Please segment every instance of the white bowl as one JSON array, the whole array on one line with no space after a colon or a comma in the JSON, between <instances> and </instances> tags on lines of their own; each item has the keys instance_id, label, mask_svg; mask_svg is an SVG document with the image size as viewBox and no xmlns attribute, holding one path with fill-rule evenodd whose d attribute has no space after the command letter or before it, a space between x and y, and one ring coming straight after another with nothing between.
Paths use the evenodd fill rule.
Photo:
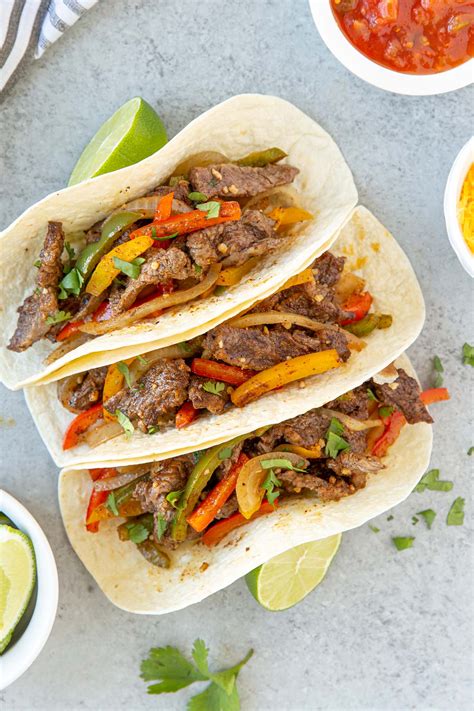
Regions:
<instances>
[{"instance_id":1,"label":"white bowl","mask_svg":"<svg viewBox=\"0 0 474 711\"><path fill-rule=\"evenodd\" d=\"M458 154L449 173L444 196L444 209L447 232L451 244L459 260L466 271L472 277L474 277L474 255L467 245L463 236L460 226L457 213L458 203L462 186L467 173L471 165L474 161L474 137L472 137L463 147Z\"/></svg>"},{"instance_id":2,"label":"white bowl","mask_svg":"<svg viewBox=\"0 0 474 711\"><path fill-rule=\"evenodd\" d=\"M26 671L40 653L50 634L56 614L58 602L58 578L56 564L51 548L45 535L37 522L24 506L8 493L0 489L0 510L8 516L16 526L30 537L35 551L37 571L37 585L36 600L32 614L26 627L21 635L0 657L0 690L6 688Z\"/></svg>"},{"instance_id":3,"label":"white bowl","mask_svg":"<svg viewBox=\"0 0 474 711\"><path fill-rule=\"evenodd\" d=\"M439 94L455 90L471 84L474 78L474 60L469 60L463 64L447 71L428 75L414 75L400 73L384 67L369 59L352 45L341 30L331 8L330 0L309 0L314 21L323 40L331 52L344 66L358 77L379 88L401 94L412 95L428 95Z\"/></svg>"}]
</instances>

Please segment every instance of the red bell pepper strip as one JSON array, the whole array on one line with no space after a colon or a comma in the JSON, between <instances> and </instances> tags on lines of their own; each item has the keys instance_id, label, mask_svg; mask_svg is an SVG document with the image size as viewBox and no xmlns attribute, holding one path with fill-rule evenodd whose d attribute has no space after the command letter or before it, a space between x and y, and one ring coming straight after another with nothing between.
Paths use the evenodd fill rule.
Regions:
<instances>
[{"instance_id":1,"label":"red bell pepper strip","mask_svg":"<svg viewBox=\"0 0 474 711\"><path fill-rule=\"evenodd\" d=\"M97 533L99 529L99 525L100 521L89 523L87 523L92 513L98 506L103 504L107 499L109 492L105 491L97 491L93 489L90 497L86 514L86 530L92 533ZM107 479L117 475L117 470L114 468L106 468L102 469L91 469L89 472L93 481Z\"/></svg>"},{"instance_id":2,"label":"red bell pepper strip","mask_svg":"<svg viewBox=\"0 0 474 711\"><path fill-rule=\"evenodd\" d=\"M211 527L203 534L202 541L204 544L210 547L219 543L228 533L237 528L248 523L261 516L273 513L276 507L277 503L271 504L265 499L259 509L250 519L246 519L241 513L236 513L228 518L218 522Z\"/></svg>"},{"instance_id":3,"label":"red bell pepper strip","mask_svg":"<svg viewBox=\"0 0 474 711\"><path fill-rule=\"evenodd\" d=\"M225 382L234 385L240 385L244 383L256 374L256 371L242 369L238 367L220 363L215 361L199 358L194 358L191 364L191 371L197 375Z\"/></svg>"},{"instance_id":4,"label":"red bell pepper strip","mask_svg":"<svg viewBox=\"0 0 474 711\"><path fill-rule=\"evenodd\" d=\"M428 389L424 391L420 394L420 398L425 405L430 405L437 402L449 400L450 396L448 389L443 387L435 388Z\"/></svg>"},{"instance_id":5,"label":"red bell pepper strip","mask_svg":"<svg viewBox=\"0 0 474 711\"><path fill-rule=\"evenodd\" d=\"M66 340L77 333L80 327L84 324L85 320L80 320L76 321L72 321L66 324L59 332L56 337L56 341L62 341ZM98 307L92 316L92 321L101 321L109 306L109 302L105 299Z\"/></svg>"},{"instance_id":6,"label":"red bell pepper strip","mask_svg":"<svg viewBox=\"0 0 474 711\"><path fill-rule=\"evenodd\" d=\"M133 239L141 235L146 235L151 236L159 242L161 238L169 236L176 233L180 235L192 232L228 221L235 221L240 219L241 215L241 209L239 203L234 201L221 202L220 212L218 217L208 219L207 212L200 210L196 210L186 213L176 214L165 220L157 223L153 222L132 232L129 239Z\"/></svg>"},{"instance_id":7,"label":"red bell pepper strip","mask_svg":"<svg viewBox=\"0 0 474 711\"><path fill-rule=\"evenodd\" d=\"M78 444L80 435L84 432L102 416L103 404L100 402L80 414L75 418L72 421L67 428L63 440L63 451L74 447Z\"/></svg>"},{"instance_id":8,"label":"red bell pepper strip","mask_svg":"<svg viewBox=\"0 0 474 711\"><path fill-rule=\"evenodd\" d=\"M179 429L184 427L190 424L198 415L198 410L192 405L191 401L186 401L181 407L178 411L175 418L175 426Z\"/></svg>"},{"instance_id":9,"label":"red bell pepper strip","mask_svg":"<svg viewBox=\"0 0 474 711\"><path fill-rule=\"evenodd\" d=\"M246 454L240 452L240 456L220 482L212 489L207 496L198 506L186 520L196 532L202 532L214 519L221 508L236 488L237 481L240 471L249 458Z\"/></svg>"},{"instance_id":10,"label":"red bell pepper strip","mask_svg":"<svg viewBox=\"0 0 474 711\"><path fill-rule=\"evenodd\" d=\"M389 448L397 439L403 427L407 423L405 416L400 411L396 410L388 417L383 419L385 426L385 430L381 436L376 440L372 448L371 454L378 457L382 457L386 455Z\"/></svg>"},{"instance_id":11,"label":"red bell pepper strip","mask_svg":"<svg viewBox=\"0 0 474 711\"><path fill-rule=\"evenodd\" d=\"M352 317L340 321L341 326L347 325L359 321L367 315L370 309L373 300L371 294L368 292L362 292L357 294L352 294L342 306L342 310L352 313Z\"/></svg>"},{"instance_id":12,"label":"red bell pepper strip","mask_svg":"<svg viewBox=\"0 0 474 711\"><path fill-rule=\"evenodd\" d=\"M154 217L154 222L160 222L167 219L171 216L172 206L173 201L174 197L174 191L168 194L163 196L157 206Z\"/></svg>"},{"instance_id":13,"label":"red bell pepper strip","mask_svg":"<svg viewBox=\"0 0 474 711\"><path fill-rule=\"evenodd\" d=\"M174 290L175 286L173 280L169 280L158 285L154 291L141 299L136 301L131 308L135 308L144 304L154 299L159 296L166 294L171 294Z\"/></svg>"}]
</instances>

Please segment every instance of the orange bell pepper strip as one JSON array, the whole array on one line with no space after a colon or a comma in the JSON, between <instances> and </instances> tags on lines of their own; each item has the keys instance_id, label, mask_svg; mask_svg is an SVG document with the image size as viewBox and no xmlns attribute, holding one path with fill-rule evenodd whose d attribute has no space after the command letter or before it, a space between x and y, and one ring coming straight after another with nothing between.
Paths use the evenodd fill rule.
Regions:
<instances>
[{"instance_id":1,"label":"orange bell pepper strip","mask_svg":"<svg viewBox=\"0 0 474 711\"><path fill-rule=\"evenodd\" d=\"M87 531L93 533L97 533L99 529L99 521L89 521L94 511L106 501L108 494L106 491L97 491L92 489L85 518ZM117 470L114 468L105 468L103 469L93 469L89 470L91 477L94 481L110 478L117 475Z\"/></svg>"},{"instance_id":2,"label":"orange bell pepper strip","mask_svg":"<svg viewBox=\"0 0 474 711\"><path fill-rule=\"evenodd\" d=\"M352 317L339 321L341 326L347 325L359 321L367 315L370 309L373 299L369 292L353 293L342 306L342 310L352 313Z\"/></svg>"},{"instance_id":3,"label":"orange bell pepper strip","mask_svg":"<svg viewBox=\"0 0 474 711\"><path fill-rule=\"evenodd\" d=\"M174 199L174 191L168 194L163 196L157 206L154 217L154 222L159 222L168 219L171 215L173 199Z\"/></svg>"},{"instance_id":4,"label":"orange bell pepper strip","mask_svg":"<svg viewBox=\"0 0 474 711\"><path fill-rule=\"evenodd\" d=\"M86 287L86 292L98 297L112 282L121 271L114 266L114 256L130 263L134 259L142 254L154 244L154 239L144 234L135 239L128 241L115 247L102 258L93 273Z\"/></svg>"},{"instance_id":5,"label":"orange bell pepper strip","mask_svg":"<svg viewBox=\"0 0 474 711\"><path fill-rule=\"evenodd\" d=\"M198 416L199 412L192 404L190 401L186 401L181 407L176 414L175 419L175 424L176 428L180 429L188 425Z\"/></svg>"},{"instance_id":6,"label":"orange bell pepper strip","mask_svg":"<svg viewBox=\"0 0 474 711\"><path fill-rule=\"evenodd\" d=\"M309 212L301 208L295 207L276 207L269 213L269 217L277 222L277 228L294 224L300 222L314 219L314 216Z\"/></svg>"},{"instance_id":7,"label":"orange bell pepper strip","mask_svg":"<svg viewBox=\"0 0 474 711\"><path fill-rule=\"evenodd\" d=\"M275 511L277 504L277 499L272 505L265 499L256 513L249 519L245 518L242 514L236 513L226 519L221 520L205 531L202 537L202 542L207 546L211 547L217 544L229 533L233 530L246 524L264 515L270 514Z\"/></svg>"},{"instance_id":8,"label":"orange bell pepper strip","mask_svg":"<svg viewBox=\"0 0 474 711\"><path fill-rule=\"evenodd\" d=\"M259 260L256 256L248 260L239 266L230 267L223 269L220 273L216 282L216 285L225 286L232 286L239 283L245 275L249 273L257 264Z\"/></svg>"},{"instance_id":9,"label":"orange bell pepper strip","mask_svg":"<svg viewBox=\"0 0 474 711\"><path fill-rule=\"evenodd\" d=\"M371 454L377 457L382 457L386 455L389 448L398 438L403 427L407 421L404 415L400 411L396 410L387 418L384 418L385 430L381 436L376 440L372 447Z\"/></svg>"},{"instance_id":10,"label":"orange bell pepper strip","mask_svg":"<svg viewBox=\"0 0 474 711\"><path fill-rule=\"evenodd\" d=\"M428 389L424 391L420 394L420 398L425 405L430 405L434 403L442 401L446 401L450 399L450 395L448 389L443 387L435 388Z\"/></svg>"},{"instance_id":11,"label":"orange bell pepper strip","mask_svg":"<svg viewBox=\"0 0 474 711\"><path fill-rule=\"evenodd\" d=\"M202 532L214 519L221 508L235 490L238 477L243 465L250 459L245 453L240 453L238 459L223 478L212 490L187 519L187 521L195 531Z\"/></svg>"},{"instance_id":12,"label":"orange bell pepper strip","mask_svg":"<svg viewBox=\"0 0 474 711\"><path fill-rule=\"evenodd\" d=\"M214 361L201 358L194 358L191 364L191 370L194 374L234 385L240 385L244 383L256 374L256 371L243 369Z\"/></svg>"},{"instance_id":13,"label":"orange bell pepper strip","mask_svg":"<svg viewBox=\"0 0 474 711\"><path fill-rule=\"evenodd\" d=\"M67 450L73 448L79 443L79 436L83 433L102 416L102 403L98 403L87 410L81 413L76 417L72 421L67 428L63 440L62 449Z\"/></svg>"},{"instance_id":14,"label":"orange bell pepper strip","mask_svg":"<svg viewBox=\"0 0 474 711\"><path fill-rule=\"evenodd\" d=\"M270 391L283 386L291 382L303 379L314 375L323 373L331 369L340 367L341 363L338 353L335 348L296 357L282 362L257 374L238 387L231 395L231 400L237 407L241 407Z\"/></svg>"},{"instance_id":15,"label":"orange bell pepper strip","mask_svg":"<svg viewBox=\"0 0 474 711\"><path fill-rule=\"evenodd\" d=\"M110 398L122 389L124 381L124 376L119 367L119 363L114 363L108 366L103 388L102 402L106 402ZM105 421L113 421L116 419L114 415L110 413L103 407L103 416ZM133 358L125 359L123 362L128 366L135 359Z\"/></svg>"},{"instance_id":16,"label":"orange bell pepper strip","mask_svg":"<svg viewBox=\"0 0 474 711\"><path fill-rule=\"evenodd\" d=\"M187 234L192 232L228 221L235 221L240 219L241 215L241 209L239 203L235 201L221 202L220 212L218 217L208 219L207 212L200 210L195 210L190 212L173 215L167 219L157 223L153 222L130 233L130 240L135 241L139 237L144 235L152 237L156 240L162 239L174 234Z\"/></svg>"}]
</instances>

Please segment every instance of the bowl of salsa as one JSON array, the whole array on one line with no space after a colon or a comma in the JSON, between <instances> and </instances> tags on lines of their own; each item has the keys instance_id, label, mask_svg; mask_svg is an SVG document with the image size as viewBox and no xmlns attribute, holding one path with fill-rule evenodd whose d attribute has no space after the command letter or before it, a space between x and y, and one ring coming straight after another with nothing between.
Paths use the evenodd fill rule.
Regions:
<instances>
[{"instance_id":1,"label":"bowl of salsa","mask_svg":"<svg viewBox=\"0 0 474 711\"><path fill-rule=\"evenodd\" d=\"M447 231L450 242L459 260L469 276L474 277L474 136L462 148L454 162L448 177L444 198L444 209Z\"/></svg>"},{"instance_id":2,"label":"bowl of salsa","mask_svg":"<svg viewBox=\"0 0 474 711\"><path fill-rule=\"evenodd\" d=\"M474 0L309 0L314 20L321 37L334 55L354 74L377 87L398 93L413 95L436 94L454 90L472 83L474 76Z\"/></svg>"}]
</instances>

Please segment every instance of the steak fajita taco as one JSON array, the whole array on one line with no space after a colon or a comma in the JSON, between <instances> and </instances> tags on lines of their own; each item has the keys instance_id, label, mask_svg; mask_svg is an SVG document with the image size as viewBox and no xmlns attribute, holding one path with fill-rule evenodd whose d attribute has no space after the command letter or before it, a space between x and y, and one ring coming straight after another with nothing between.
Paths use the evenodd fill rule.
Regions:
<instances>
[{"instance_id":1,"label":"steak fajita taco","mask_svg":"<svg viewBox=\"0 0 474 711\"><path fill-rule=\"evenodd\" d=\"M201 336L155 351L69 376L54 385L29 390L27 397L32 413L57 463L139 461L190 450L249 431L249 422L266 425L306 411L308 400L320 404L366 379L393 360L415 338L423 319L423 307L417 283L401 250L394 241L366 211L359 210L331 250L318 257L311 266L285 283L280 289L242 314L212 328ZM397 280L403 280L403 293L394 294L389 265L397 263Z\"/></svg>"},{"instance_id":2,"label":"steak fajita taco","mask_svg":"<svg viewBox=\"0 0 474 711\"><path fill-rule=\"evenodd\" d=\"M227 101L193 122L160 151L135 166L72 187L51 196L29 210L1 235L2 255L0 288L4 306L2 329L4 347L0 355L0 375L10 388L90 368L96 359L113 363L126 342L129 356L168 345L184 333L190 338L204 331L209 323L222 321L251 302L266 297L284 283L286 276L304 269L325 246L348 217L357 197L350 173L333 141L310 119L288 103L271 97L243 96Z\"/></svg>"},{"instance_id":3,"label":"steak fajita taco","mask_svg":"<svg viewBox=\"0 0 474 711\"><path fill-rule=\"evenodd\" d=\"M420 391L408 358L402 356L389 374L379 374L333 400L294 418L237 437L214 447L152 463L82 471L66 471L61 474L59 491L61 511L72 546L107 596L117 605L131 611L161 613L180 608L197 601L235 580L263 561L299 543L320 538L357 526L406 498L423 473L430 457L432 419L424 404L437 401L440 392Z\"/></svg>"}]
</instances>

